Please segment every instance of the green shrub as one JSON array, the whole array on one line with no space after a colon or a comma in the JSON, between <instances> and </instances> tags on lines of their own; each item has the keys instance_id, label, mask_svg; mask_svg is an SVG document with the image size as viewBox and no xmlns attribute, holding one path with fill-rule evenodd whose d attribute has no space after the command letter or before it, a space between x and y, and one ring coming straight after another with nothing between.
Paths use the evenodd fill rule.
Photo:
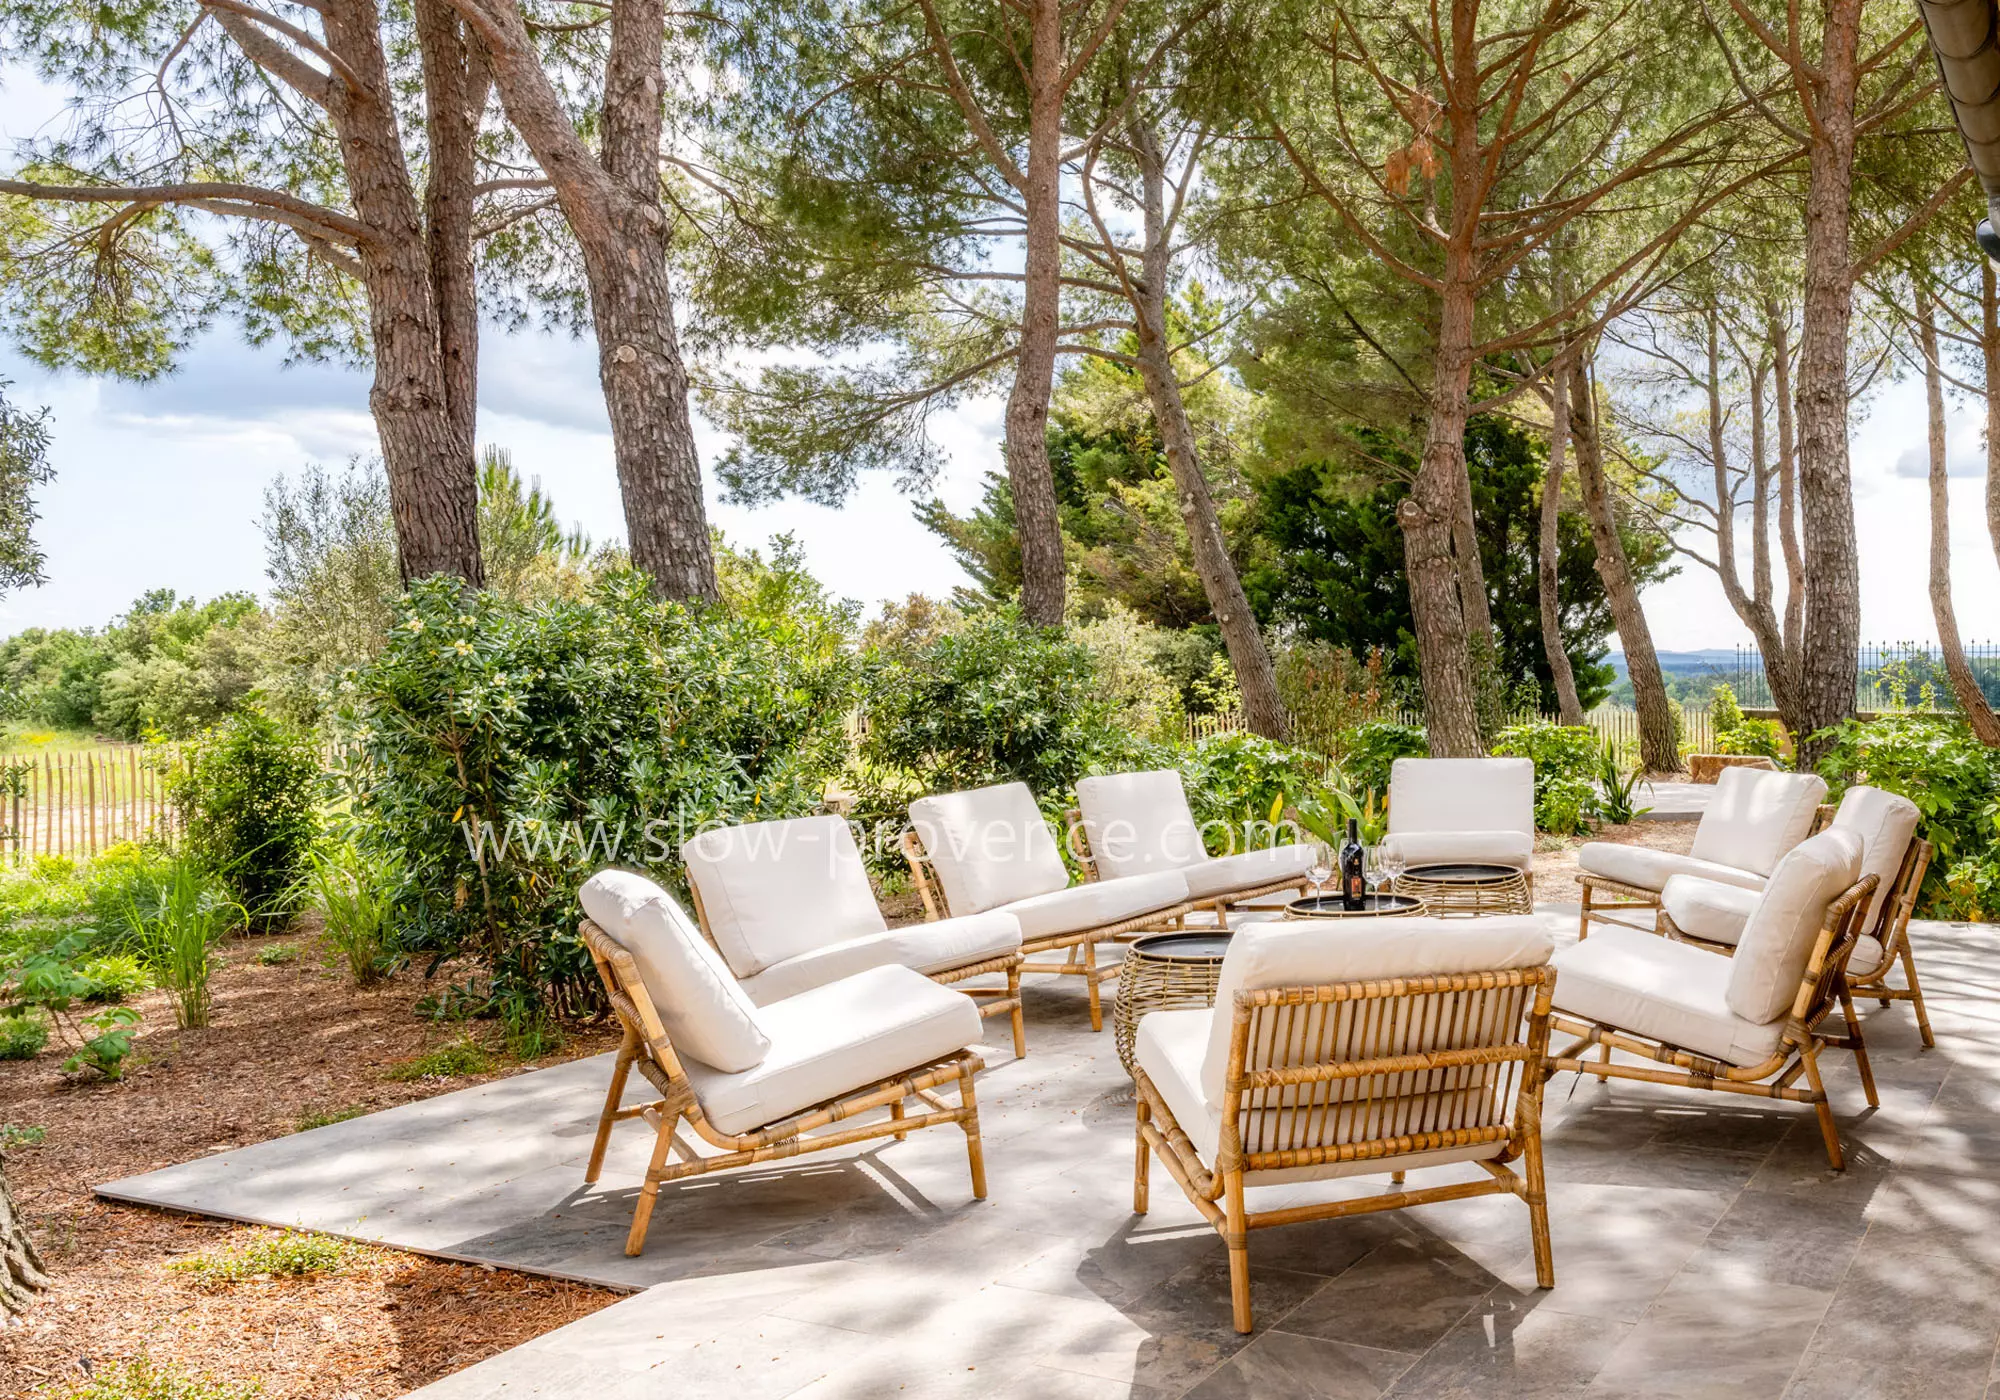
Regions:
<instances>
[{"instance_id":1,"label":"green shrub","mask_svg":"<svg viewBox=\"0 0 2000 1400\"><path fill-rule=\"evenodd\" d=\"M858 663L848 644L852 615L801 579L744 590L738 605L693 611L651 598L642 575L613 571L600 578L588 600L523 605L433 579L414 588L381 655L344 683L347 754L340 771L365 840L401 869L396 937L402 950L436 959L463 954L478 960L492 996L550 997L560 1014L593 1010L600 1002L592 966L577 934L576 889L589 874L613 861L673 872L679 842L707 823L805 815L816 809L847 751L844 723L855 698Z\"/></svg>"},{"instance_id":2,"label":"green shrub","mask_svg":"<svg viewBox=\"0 0 2000 1400\"><path fill-rule=\"evenodd\" d=\"M113 1363L98 1367L88 1380L60 1393L61 1400L253 1400L263 1392L259 1385L229 1383L198 1372L189 1372L171 1364L157 1365L145 1359Z\"/></svg>"},{"instance_id":3,"label":"green shrub","mask_svg":"<svg viewBox=\"0 0 2000 1400\"><path fill-rule=\"evenodd\" d=\"M169 1261L168 1269L206 1286L216 1287L263 1278L303 1278L338 1272L366 1252L356 1243L324 1235L288 1231L275 1234L262 1234L241 1245Z\"/></svg>"},{"instance_id":4,"label":"green shrub","mask_svg":"<svg viewBox=\"0 0 2000 1400\"><path fill-rule=\"evenodd\" d=\"M27 1010L0 1017L0 1060L31 1060L46 1046L50 1035L48 1026L42 1018Z\"/></svg>"},{"instance_id":5,"label":"green shrub","mask_svg":"<svg viewBox=\"0 0 2000 1400\"><path fill-rule=\"evenodd\" d=\"M1718 737L1724 733L1741 727L1745 718L1732 686L1726 683L1718 683L1711 693L1709 705L1711 728Z\"/></svg>"},{"instance_id":6,"label":"green shrub","mask_svg":"<svg viewBox=\"0 0 2000 1400\"><path fill-rule=\"evenodd\" d=\"M1976 918L2000 905L2000 815L2000 752L1981 746L1962 717L1898 713L1867 722L1848 720L1813 737L1830 743L1817 767L1836 802L1849 786L1863 783L1896 792L1914 802L1923 814L1922 834L1938 848L1920 901L1920 912L1930 917Z\"/></svg>"},{"instance_id":7,"label":"green shrub","mask_svg":"<svg viewBox=\"0 0 2000 1400\"><path fill-rule=\"evenodd\" d=\"M0 1124L0 1152L9 1151L19 1147L40 1146L46 1139L46 1130L39 1125Z\"/></svg>"},{"instance_id":8,"label":"green shrub","mask_svg":"<svg viewBox=\"0 0 2000 1400\"><path fill-rule=\"evenodd\" d=\"M1327 786L1325 762L1295 748L1245 732L1215 736L1182 752L1180 767L1191 810L1212 853L1225 854L1245 848L1272 844L1286 808L1319 800Z\"/></svg>"},{"instance_id":9,"label":"green shrub","mask_svg":"<svg viewBox=\"0 0 2000 1400\"><path fill-rule=\"evenodd\" d=\"M1397 757L1425 757L1429 755L1428 737L1422 728L1393 721L1379 720L1357 725L1340 737L1341 770L1349 788L1357 794L1378 793L1386 797L1393 763Z\"/></svg>"},{"instance_id":10,"label":"green shrub","mask_svg":"<svg viewBox=\"0 0 2000 1400\"><path fill-rule=\"evenodd\" d=\"M1717 730L1714 736L1715 752L1727 755L1760 755L1782 762L1785 755L1782 729L1776 721L1745 717L1734 727Z\"/></svg>"},{"instance_id":11,"label":"green shrub","mask_svg":"<svg viewBox=\"0 0 2000 1400\"><path fill-rule=\"evenodd\" d=\"M1616 742L1607 737L1603 741L1599 753L1597 813L1604 821L1619 825L1628 824L1653 809L1635 806L1634 794L1645 777L1644 766L1636 763L1628 767L1621 762L1620 749Z\"/></svg>"},{"instance_id":12,"label":"green shrub","mask_svg":"<svg viewBox=\"0 0 2000 1400\"><path fill-rule=\"evenodd\" d=\"M317 831L316 803L321 761L313 734L273 717L256 707L246 707L190 743L167 776L168 793L182 816L184 849L230 882L254 929L279 928L288 920L304 863Z\"/></svg>"},{"instance_id":13,"label":"green shrub","mask_svg":"<svg viewBox=\"0 0 2000 1400\"><path fill-rule=\"evenodd\" d=\"M130 996L150 988L153 982L146 969L135 956L127 954L107 954L85 959L78 966L78 974L91 986L81 999L92 1002L118 1003Z\"/></svg>"},{"instance_id":14,"label":"green shrub","mask_svg":"<svg viewBox=\"0 0 2000 1400\"><path fill-rule=\"evenodd\" d=\"M268 945L259 949L254 958L258 965L268 967L288 964L296 960L300 954L297 944L286 943Z\"/></svg>"},{"instance_id":15,"label":"green shrub","mask_svg":"<svg viewBox=\"0 0 2000 1400\"><path fill-rule=\"evenodd\" d=\"M356 986L369 986L380 980L394 966L394 905L402 882L395 852L347 838L310 853L302 899L323 914L323 938L339 954Z\"/></svg>"},{"instance_id":16,"label":"green shrub","mask_svg":"<svg viewBox=\"0 0 2000 1400\"><path fill-rule=\"evenodd\" d=\"M395 1082L413 1082L423 1080L457 1078L487 1073L495 1066L491 1055L467 1034L393 1066L386 1076Z\"/></svg>"},{"instance_id":17,"label":"green shrub","mask_svg":"<svg viewBox=\"0 0 2000 1400\"><path fill-rule=\"evenodd\" d=\"M230 899L221 881L194 858L184 857L171 862L161 875L141 883L128 894L125 910L125 946L130 948L157 984L169 992L178 1025L185 1029L208 1026L212 1002L211 982L215 947L228 932L245 922L245 909Z\"/></svg>"},{"instance_id":18,"label":"green shrub","mask_svg":"<svg viewBox=\"0 0 2000 1400\"><path fill-rule=\"evenodd\" d=\"M1538 830L1566 836L1583 830L1589 818L1595 814L1599 799L1598 776L1604 759L1596 732L1586 726L1564 726L1544 720L1534 720L1501 730L1491 750L1497 756L1516 756L1531 759L1535 772L1535 819Z\"/></svg>"},{"instance_id":19,"label":"green shrub","mask_svg":"<svg viewBox=\"0 0 2000 1400\"><path fill-rule=\"evenodd\" d=\"M80 973L75 963L86 943L82 934L72 934L48 946L28 952L6 969L5 997L10 1015L39 1011L44 1019L45 1038L55 1038L68 1053L61 1066L65 1073L93 1071L112 1081L122 1077L140 1015L129 1008L111 1005L89 1013L80 1009L93 984Z\"/></svg>"}]
</instances>

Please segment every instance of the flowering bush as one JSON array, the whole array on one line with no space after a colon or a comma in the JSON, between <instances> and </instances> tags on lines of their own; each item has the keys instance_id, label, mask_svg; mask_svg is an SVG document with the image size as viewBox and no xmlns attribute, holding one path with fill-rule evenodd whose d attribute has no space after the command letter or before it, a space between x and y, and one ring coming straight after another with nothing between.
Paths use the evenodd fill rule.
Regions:
<instances>
[{"instance_id":1,"label":"flowering bush","mask_svg":"<svg viewBox=\"0 0 2000 1400\"><path fill-rule=\"evenodd\" d=\"M1596 731L1584 726L1565 726L1537 719L1501 730L1491 750L1497 756L1522 756L1534 762L1535 820L1538 830L1567 835L1581 831L1596 812L1599 800L1598 779L1602 758Z\"/></svg>"}]
</instances>

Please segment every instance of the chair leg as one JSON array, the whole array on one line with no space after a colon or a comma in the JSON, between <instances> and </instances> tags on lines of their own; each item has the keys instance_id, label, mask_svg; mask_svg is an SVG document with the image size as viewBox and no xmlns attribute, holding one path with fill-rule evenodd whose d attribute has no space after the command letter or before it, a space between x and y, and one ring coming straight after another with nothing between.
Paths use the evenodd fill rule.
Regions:
<instances>
[{"instance_id":1,"label":"chair leg","mask_svg":"<svg viewBox=\"0 0 2000 1400\"><path fill-rule=\"evenodd\" d=\"M970 1067L962 1067L960 1074L960 1098L967 1115L960 1122L966 1136L969 1167L974 1198L984 1200L988 1195L974 1084L974 1073Z\"/></svg>"},{"instance_id":2,"label":"chair leg","mask_svg":"<svg viewBox=\"0 0 2000 1400\"><path fill-rule=\"evenodd\" d=\"M1922 1042L1925 1048L1935 1048L1935 1040L1930 1023L1912 952L1905 933L1904 944L1899 954L1904 972L1909 996L1914 1008Z\"/></svg>"},{"instance_id":3,"label":"chair leg","mask_svg":"<svg viewBox=\"0 0 2000 1400\"><path fill-rule=\"evenodd\" d=\"M906 1116L906 1109L904 1103L899 1100L889 1105L889 1112L891 1120L901 1122ZM908 1133L896 1133L893 1138L898 1142L904 1142L908 1140Z\"/></svg>"},{"instance_id":4,"label":"chair leg","mask_svg":"<svg viewBox=\"0 0 2000 1400\"><path fill-rule=\"evenodd\" d=\"M1839 995L1847 1030L1848 1047L1854 1055L1868 1104L1872 1108L1879 1107L1879 1100L1861 1026L1854 1010L1851 995L1844 984Z\"/></svg>"},{"instance_id":5,"label":"chair leg","mask_svg":"<svg viewBox=\"0 0 2000 1400\"><path fill-rule=\"evenodd\" d=\"M650 1221L659 1190L660 1176L673 1145L673 1132L679 1118L676 1114L662 1117L658 1125L655 1145L635 1209L634 1218L627 1240L625 1254L636 1257L642 1253Z\"/></svg>"},{"instance_id":6,"label":"chair leg","mask_svg":"<svg viewBox=\"0 0 2000 1400\"><path fill-rule=\"evenodd\" d=\"M1546 1185L1540 1134L1539 1129L1529 1138L1524 1155L1526 1186L1525 1200L1529 1209L1538 1286L1546 1290L1555 1287L1555 1280L1546 1196Z\"/></svg>"},{"instance_id":7,"label":"chair leg","mask_svg":"<svg viewBox=\"0 0 2000 1400\"><path fill-rule=\"evenodd\" d=\"M1578 938L1582 942L1588 935L1593 907L1593 890L1587 885L1580 889L1580 908Z\"/></svg>"},{"instance_id":8,"label":"chair leg","mask_svg":"<svg viewBox=\"0 0 2000 1400\"><path fill-rule=\"evenodd\" d=\"M1141 1094L1136 1101L1136 1146L1133 1187L1133 1212L1142 1216L1149 1212L1149 1186L1150 1150L1144 1129L1150 1118L1150 1105Z\"/></svg>"},{"instance_id":9,"label":"chair leg","mask_svg":"<svg viewBox=\"0 0 2000 1400\"><path fill-rule=\"evenodd\" d=\"M1022 1004L1021 971L1018 962L1007 971L1007 995L1014 1003L1010 1015L1015 1056L1017 1060L1025 1058L1027 1051L1025 1033L1024 1008Z\"/></svg>"},{"instance_id":10,"label":"chair leg","mask_svg":"<svg viewBox=\"0 0 2000 1400\"><path fill-rule=\"evenodd\" d=\"M1844 1159L1837 1128L1817 1062L1818 1045L1815 1041L1802 1052L1802 1059L1809 1083L1816 1096L1815 1108L1832 1170L1844 1170Z\"/></svg>"},{"instance_id":11,"label":"chair leg","mask_svg":"<svg viewBox=\"0 0 2000 1400\"><path fill-rule=\"evenodd\" d=\"M1225 1221L1223 1234L1228 1251L1233 1322L1236 1332L1247 1335L1253 1331L1245 1214L1243 1177L1241 1171L1231 1171L1225 1177Z\"/></svg>"},{"instance_id":12,"label":"chair leg","mask_svg":"<svg viewBox=\"0 0 2000 1400\"><path fill-rule=\"evenodd\" d=\"M1103 1029L1103 1019L1095 940L1089 940L1081 945L1085 979L1087 984L1091 1027L1094 1033Z\"/></svg>"},{"instance_id":13,"label":"chair leg","mask_svg":"<svg viewBox=\"0 0 2000 1400\"><path fill-rule=\"evenodd\" d=\"M614 1116L620 1105L631 1067L638 1054L638 1040L628 1028L618 1053L605 1104L584 1178L585 1184L594 1184L599 1177L613 1127L616 1120Z\"/></svg>"}]
</instances>

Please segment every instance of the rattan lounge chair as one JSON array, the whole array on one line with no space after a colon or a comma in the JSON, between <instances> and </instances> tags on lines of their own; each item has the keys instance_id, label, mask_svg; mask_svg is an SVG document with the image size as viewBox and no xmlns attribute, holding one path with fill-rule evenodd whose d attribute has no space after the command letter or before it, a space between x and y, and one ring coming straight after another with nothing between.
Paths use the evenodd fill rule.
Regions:
<instances>
[{"instance_id":1,"label":"rattan lounge chair","mask_svg":"<svg viewBox=\"0 0 2000 1400\"><path fill-rule=\"evenodd\" d=\"M900 842L930 920L999 910L1015 916L1020 923L1024 973L1053 973L1083 977L1087 988L1092 1030L1103 1029L1101 983L1117 974L1116 964L1099 964L1096 949L1120 936L1175 925L1192 909L1186 880L1177 869L1073 885L1056 844L1026 784L1014 783L919 799L910 808L912 825ZM1034 960L1037 955L1065 952L1063 961Z\"/></svg>"},{"instance_id":2,"label":"rattan lounge chair","mask_svg":"<svg viewBox=\"0 0 2000 1400\"><path fill-rule=\"evenodd\" d=\"M1688 855L1628 844L1590 841L1579 849L1581 900L1579 938L1588 938L1593 923L1653 931L1661 894L1668 880L1679 873L1760 891L1783 856L1808 837L1827 788L1824 780L1815 775L1736 767L1723 770Z\"/></svg>"},{"instance_id":3,"label":"rattan lounge chair","mask_svg":"<svg viewBox=\"0 0 2000 1400\"><path fill-rule=\"evenodd\" d=\"M1935 851L1931 843L1915 835L1922 815L1914 802L1881 789L1860 785L1848 789L1837 809L1822 805L1820 812L1826 826L1854 831L1863 841L1862 871L1878 881L1864 916L1861 935L1845 972L1854 998L1911 1002L1924 1046L1935 1046L1907 929L1920 888ZM1687 876L1674 876L1661 893L1660 932L1719 951L1733 952L1758 898L1753 892ZM1892 985L1888 979L1899 962L1904 974L1903 986Z\"/></svg>"},{"instance_id":4,"label":"rattan lounge chair","mask_svg":"<svg viewBox=\"0 0 2000 1400\"><path fill-rule=\"evenodd\" d=\"M761 1008L753 1005L675 901L644 876L611 869L585 883L580 898L587 915L580 929L624 1032L585 1176L587 1184L598 1180L615 1123L640 1117L653 1129L655 1141L626 1244L627 1255L640 1254L661 1183L955 1123L966 1135L973 1196L984 1199L986 1187L973 1078L984 1066L976 1047L983 1024L972 1001L903 966L878 966ZM630 1108L622 1104L629 1074L635 1066L663 1097ZM718 1153L704 1155L679 1132L683 1124ZM956 1082L956 1104L936 1091Z\"/></svg>"},{"instance_id":5,"label":"rattan lounge chair","mask_svg":"<svg viewBox=\"0 0 2000 1400\"><path fill-rule=\"evenodd\" d=\"M1307 890L1316 852L1309 844L1295 843L1246 850L1211 858L1188 804L1180 774L1173 769L1087 777L1077 782L1078 807L1067 815L1076 853L1088 880L1117 879L1163 870L1178 870L1187 883L1189 902L1210 906L1220 922L1231 907L1283 892Z\"/></svg>"},{"instance_id":6,"label":"rattan lounge chair","mask_svg":"<svg viewBox=\"0 0 2000 1400\"><path fill-rule=\"evenodd\" d=\"M1798 845L1780 861L1747 924L1734 957L1630 928L1608 928L1556 955L1555 1026L1581 1037L1550 1057L1549 1069L1813 1104L1832 1166L1840 1170L1844 1159L1817 1057L1831 1044L1854 1051L1868 1103L1878 1102L1871 1072L1843 972L1861 934L1861 923L1877 877L1861 873L1861 839L1849 830L1829 830ZM1846 1023L1844 1036L1821 1027L1837 1005ZM1653 1062L1637 1066L1613 1059L1616 1050Z\"/></svg>"},{"instance_id":7,"label":"rattan lounge chair","mask_svg":"<svg viewBox=\"0 0 2000 1400\"><path fill-rule=\"evenodd\" d=\"M1397 919L1329 937L1318 925L1273 923L1238 930L1225 960L1214 1009L1154 1011L1139 1021L1136 1050L1137 1120L1134 1211L1148 1211L1150 1157L1154 1154L1226 1242L1234 1327L1252 1330L1247 1234L1261 1228L1488 1194L1515 1194L1527 1204L1539 1284L1555 1283L1541 1157L1540 1108L1552 984L1549 936L1533 917L1502 916L1483 920ZM1258 1211L1250 1210L1245 1193L1260 1186L1374 1174L1391 1176L1385 1193ZM1484 1177L1413 1189L1403 1184L1406 1171L1469 1161L1484 1169Z\"/></svg>"},{"instance_id":8,"label":"rattan lounge chair","mask_svg":"<svg viewBox=\"0 0 2000 1400\"><path fill-rule=\"evenodd\" d=\"M1391 769L1387 830L1381 852L1408 867L1463 863L1508 866L1519 872L1519 883L1511 888L1509 913L1532 913L1535 829L1534 764L1526 758L1446 759L1398 758Z\"/></svg>"},{"instance_id":9,"label":"rattan lounge chair","mask_svg":"<svg viewBox=\"0 0 2000 1400\"><path fill-rule=\"evenodd\" d=\"M875 966L900 963L978 1000L983 1017L1010 1015L1016 1058L1027 1053L1020 992L1021 934L1018 919L1000 910L890 930L878 906L848 823L837 816L824 815L715 829L688 840L681 847L698 921L753 1003L761 1006ZM1000 976L1001 986L963 985L981 976Z\"/></svg>"}]
</instances>

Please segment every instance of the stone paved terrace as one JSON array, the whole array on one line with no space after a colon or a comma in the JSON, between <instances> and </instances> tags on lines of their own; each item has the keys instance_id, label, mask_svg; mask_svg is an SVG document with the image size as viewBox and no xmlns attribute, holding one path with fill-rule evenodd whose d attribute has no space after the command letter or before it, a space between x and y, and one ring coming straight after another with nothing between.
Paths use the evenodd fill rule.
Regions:
<instances>
[{"instance_id":1,"label":"stone paved terrace","mask_svg":"<svg viewBox=\"0 0 2000 1400\"><path fill-rule=\"evenodd\" d=\"M1525 1209L1501 1196L1258 1233L1251 1239L1256 1335L1231 1331L1223 1246L1156 1167L1150 1216L1131 1215L1132 1105L1108 1032L1091 1035L1073 982L1030 980L1030 1058L1014 1063L998 1035L980 1088L991 1199L970 1199L961 1134L951 1128L666 1189L643 1258L620 1252L649 1134L627 1124L599 1189L580 1184L609 1057L566 1064L106 1186L107 1196L236 1218L320 1229L448 1256L643 1290L599 1313L424 1389L425 1400L471 1397L1116 1397L1793 1397L2000 1400L2000 929L1932 924L1915 928L1940 1046L1922 1052L1907 1007L1865 1008L1883 1106L1869 1114L1847 1064L1833 1075L1852 1165L1835 1177L1804 1108L1634 1085L1550 1084L1547 1154L1558 1287L1534 1289ZM1547 910L1569 938L1575 917Z\"/></svg>"}]
</instances>

